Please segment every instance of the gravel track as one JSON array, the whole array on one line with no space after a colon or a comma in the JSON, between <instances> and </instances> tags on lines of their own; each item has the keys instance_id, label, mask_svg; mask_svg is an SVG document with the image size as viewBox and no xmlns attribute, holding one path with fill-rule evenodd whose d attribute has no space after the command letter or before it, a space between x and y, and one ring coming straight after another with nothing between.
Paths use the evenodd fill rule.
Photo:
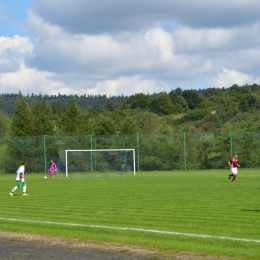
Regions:
<instances>
[{"instance_id":1,"label":"gravel track","mask_svg":"<svg viewBox=\"0 0 260 260\"><path fill-rule=\"evenodd\" d=\"M92 243L60 238L37 235L0 231L0 260L26 260L30 259L33 260L81 260L100 260L104 259L109 260L231 260L231 258L225 258L187 253L172 251L161 251L131 246L106 243Z\"/></svg>"}]
</instances>

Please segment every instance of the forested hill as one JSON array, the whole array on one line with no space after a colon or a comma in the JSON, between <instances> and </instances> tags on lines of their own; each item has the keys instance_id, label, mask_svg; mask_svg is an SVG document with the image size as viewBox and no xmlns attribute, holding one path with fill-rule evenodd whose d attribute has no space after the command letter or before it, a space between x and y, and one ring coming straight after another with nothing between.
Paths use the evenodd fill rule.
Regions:
<instances>
[{"instance_id":1,"label":"forested hill","mask_svg":"<svg viewBox=\"0 0 260 260\"><path fill-rule=\"evenodd\" d=\"M133 108L146 108L151 101L150 107L154 105L155 101L160 95L166 93L160 92L161 93L146 94L137 94L129 97L124 95L118 96L94 95L73 95L75 97L77 104L82 111L100 111L105 108L106 104L109 103L117 107L123 106L123 108L129 108L130 105ZM238 85L234 85L226 89L225 88L219 89L213 88L194 90L185 90L183 91L179 88L173 90L168 94L176 108L178 105L185 107L185 101L178 97L183 97L187 99L191 92L195 92L200 97L216 104L220 96L222 97L231 96L232 92L243 94L253 94L257 96L259 95L260 85L254 84L252 85L247 85L239 87ZM44 95L28 94L25 97L27 103L31 108L38 98L44 98L54 110L58 107L64 107L67 103L71 96L71 95ZM10 115L14 114L15 106L20 93L14 94L6 94L2 93L0 96L0 111ZM174 109L170 112L176 112Z\"/></svg>"},{"instance_id":2,"label":"forested hill","mask_svg":"<svg viewBox=\"0 0 260 260\"><path fill-rule=\"evenodd\" d=\"M118 135L139 133L144 134L168 134L184 132L200 132L247 131L260 131L260 85L254 84L241 86L234 85L229 88L210 88L202 90L184 90L177 88L167 93L144 94L140 93L130 96L112 96L108 97L104 95L93 96L61 95L54 96L40 95L23 96L22 94L1 94L0 99L0 136L28 136L51 135L84 135L88 134L101 135Z\"/></svg>"},{"instance_id":3,"label":"forested hill","mask_svg":"<svg viewBox=\"0 0 260 260\"><path fill-rule=\"evenodd\" d=\"M89 95L85 95L79 96L75 95L78 105L82 110L86 110L92 108L90 107L95 107L99 109L103 109L107 100L111 100L115 105L120 106L128 97L123 95L121 96L112 96L108 97L105 95L95 95L97 96ZM32 94L31 96L28 95L25 97L28 105L32 106L34 102L37 98L42 98L42 97L46 98L49 103L58 103L63 106L67 103L70 97L69 95L60 95L62 94L56 95L36 95ZM1 94L0 97L0 111L2 111L5 113L9 114L13 114L14 112L16 102L19 95L20 94Z\"/></svg>"}]
</instances>

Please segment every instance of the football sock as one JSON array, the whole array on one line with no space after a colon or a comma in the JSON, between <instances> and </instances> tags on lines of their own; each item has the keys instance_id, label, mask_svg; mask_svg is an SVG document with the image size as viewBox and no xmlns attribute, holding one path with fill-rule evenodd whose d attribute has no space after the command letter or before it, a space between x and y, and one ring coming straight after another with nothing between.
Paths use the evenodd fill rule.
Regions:
<instances>
[{"instance_id":1,"label":"football sock","mask_svg":"<svg viewBox=\"0 0 260 260\"><path fill-rule=\"evenodd\" d=\"M15 186L12 190L11 192L13 193L14 192L18 189L18 186Z\"/></svg>"},{"instance_id":2,"label":"football sock","mask_svg":"<svg viewBox=\"0 0 260 260\"><path fill-rule=\"evenodd\" d=\"M23 186L23 193L26 193L26 186Z\"/></svg>"}]
</instances>

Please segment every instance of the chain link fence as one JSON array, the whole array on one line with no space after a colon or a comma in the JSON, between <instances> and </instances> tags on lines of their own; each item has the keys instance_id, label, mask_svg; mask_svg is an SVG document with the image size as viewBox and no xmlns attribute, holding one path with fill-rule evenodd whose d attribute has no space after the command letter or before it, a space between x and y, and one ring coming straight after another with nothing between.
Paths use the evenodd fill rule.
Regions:
<instances>
[{"instance_id":1,"label":"chain link fence","mask_svg":"<svg viewBox=\"0 0 260 260\"><path fill-rule=\"evenodd\" d=\"M65 171L64 164L64 150L81 149L135 149L136 165L136 171L162 171L185 170L214 169L222 169L227 168L227 162L234 152L238 154L241 166L245 168L259 168L260 151L259 147L260 133L256 132L226 132L224 133L183 133L171 135L149 135L141 134L113 136L97 136L93 135L77 136L47 136L25 137L0 137L0 171L2 174L15 173L22 161L27 161L27 173L46 173L48 169L48 164L51 159L57 162L61 172Z\"/></svg>"}]
</instances>

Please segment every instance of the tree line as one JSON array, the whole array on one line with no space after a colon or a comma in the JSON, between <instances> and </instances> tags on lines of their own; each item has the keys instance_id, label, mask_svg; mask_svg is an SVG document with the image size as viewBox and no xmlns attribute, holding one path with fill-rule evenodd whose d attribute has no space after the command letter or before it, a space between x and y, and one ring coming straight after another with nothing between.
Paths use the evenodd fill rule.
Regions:
<instances>
[{"instance_id":1,"label":"tree line","mask_svg":"<svg viewBox=\"0 0 260 260\"><path fill-rule=\"evenodd\" d=\"M257 133L260 128L260 85L255 84L241 86L235 85L225 89L210 88L203 90L184 90L177 88L168 93L164 92L151 95L139 93L128 97L122 96L117 97L95 96L60 95L56 96L38 95L24 96L20 93L0 96L1 101L0 122L0 136L5 137L72 136L70 137L91 135L100 136L119 136L140 134L144 136L153 135L160 136L156 142L155 139L149 139L145 145L145 157L143 152L142 166L150 169L151 165L155 165L155 169L162 167L171 168L174 164L168 165L167 161L157 159L164 154L163 158L171 158L174 152L183 150L182 136L177 143L172 141L174 145L164 140L163 136L175 136L182 133L197 134L210 134L212 139L216 135L225 136L230 132ZM218 151L222 149L229 155L229 146L225 147L220 143L229 141L228 137L222 138L215 144L215 140L207 140L203 147L195 141L195 147L201 147L200 159L194 155L192 167L203 168L221 167L214 162L221 157L221 153L213 151L208 154L211 146L219 146ZM242 138L247 141L242 148L243 139L237 142L237 147L242 147L241 151L247 149L248 158L258 159L258 151L245 148L249 146L248 140L255 145L258 139L251 135L249 139ZM5 144L4 150L6 154L20 159L21 152L15 143L10 142ZM57 141L50 146L49 154L53 154L53 158L58 156ZM11 101L15 101L12 113L4 109ZM146 147L152 147L151 141L157 143L156 147L149 149ZM179 161L178 168L182 167L182 159L175 160ZM105 142L101 141L99 148L104 148ZM160 156L159 153L162 145L165 149ZM226 157L220 166L224 168ZM196 167L197 160L200 161ZM191 159L191 154L187 157Z\"/></svg>"},{"instance_id":2,"label":"tree line","mask_svg":"<svg viewBox=\"0 0 260 260\"><path fill-rule=\"evenodd\" d=\"M88 134L101 135L144 134L169 134L183 132L203 132L244 131L258 131L260 127L259 115L260 111L260 85L255 84L242 86L234 85L226 89L209 88L204 90L182 90L178 88L167 93L147 94L136 94L128 97L124 96L113 97L99 96L81 96L73 95L69 96L63 95L54 96L40 95L23 96L22 94L1 94L0 99L0 136L27 136L50 135L83 135Z\"/></svg>"}]
</instances>

